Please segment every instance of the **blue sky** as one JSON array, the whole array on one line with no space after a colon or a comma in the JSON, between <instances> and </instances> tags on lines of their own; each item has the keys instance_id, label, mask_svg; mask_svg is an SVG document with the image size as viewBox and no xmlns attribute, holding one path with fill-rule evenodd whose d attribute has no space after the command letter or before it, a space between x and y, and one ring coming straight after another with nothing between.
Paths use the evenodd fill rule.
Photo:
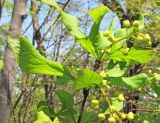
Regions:
<instances>
[{"instance_id":1,"label":"blue sky","mask_svg":"<svg viewBox=\"0 0 160 123\"><path fill-rule=\"evenodd\" d=\"M68 7L66 7L65 11L75 16L81 20L83 21L80 21L80 25L82 25L87 22L88 20L88 25L86 30L85 30L87 35L88 34L92 25L92 21L90 21L91 19L87 14L82 11L94 8L102 5L99 1L100 0L71 0L71 1L68 5ZM112 12L110 10L105 16L102 22L100 27L101 31L102 31L106 30L113 19L114 19L115 23L115 29L119 29L120 27L119 20L116 15ZM11 17L11 13L4 8L3 11L2 15L2 19L0 21L0 25L2 25L6 23L10 23ZM44 19L47 14L49 7L47 5L43 5L43 6L40 11L38 16L39 20L39 24L41 24L42 23ZM23 24L23 28L22 29L23 31L26 30L26 29L31 22L31 16L29 14L29 7L27 7L27 13L28 15ZM33 30L31 25L30 27L26 33L24 34L31 40L32 40L33 34ZM65 47L67 48L68 46L73 44L73 38L69 38L69 41ZM50 24L51 23L47 23L45 26L45 28L43 28L42 33L46 31ZM65 0L58 0L56 1L64 3L67 1ZM58 30L58 29L55 25L55 34ZM57 16L57 13L56 13L52 16L55 17ZM54 36L51 42L51 43L55 40ZM84 32L84 27L82 26L81 27ZM49 32L48 36L49 38L51 34ZM78 1L79 6L76 6L76 5ZM30 4L30 2L27 3ZM122 2L121 2L122 4L124 3ZM60 51L63 52L63 51L64 50ZM53 19L54 21L54 18Z\"/></svg>"}]
</instances>

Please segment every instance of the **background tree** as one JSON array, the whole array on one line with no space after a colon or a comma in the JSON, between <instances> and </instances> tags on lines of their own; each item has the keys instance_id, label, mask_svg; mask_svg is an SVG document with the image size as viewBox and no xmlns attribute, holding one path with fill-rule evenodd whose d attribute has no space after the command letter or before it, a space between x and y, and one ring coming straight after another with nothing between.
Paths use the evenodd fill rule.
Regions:
<instances>
[{"instance_id":1,"label":"background tree","mask_svg":"<svg viewBox=\"0 0 160 123\"><path fill-rule=\"evenodd\" d=\"M12 101L12 97L13 83L15 76L15 59L12 51L8 44L5 50L4 63L4 67L1 73L2 74L1 77L0 81L1 85L0 84L1 90L0 88L1 93L0 100L0 106L1 110L0 112L1 122L5 123L9 123L11 113ZM9 36L14 37L18 36L22 33L21 32L22 23L25 17L26 0L15 0L13 13L12 18L9 29Z\"/></svg>"}]
</instances>

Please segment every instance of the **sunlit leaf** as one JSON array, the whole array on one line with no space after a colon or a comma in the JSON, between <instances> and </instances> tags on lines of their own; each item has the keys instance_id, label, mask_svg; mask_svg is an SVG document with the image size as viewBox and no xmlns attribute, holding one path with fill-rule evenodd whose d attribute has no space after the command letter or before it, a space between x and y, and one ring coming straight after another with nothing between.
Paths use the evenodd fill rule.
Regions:
<instances>
[{"instance_id":1,"label":"sunlit leaf","mask_svg":"<svg viewBox=\"0 0 160 123\"><path fill-rule=\"evenodd\" d=\"M115 107L117 111L121 111L123 108L123 102L118 101L117 98L113 98L115 97L111 98L110 99L112 106L114 106ZM110 114L109 107L105 112L105 114Z\"/></svg>"},{"instance_id":2,"label":"sunlit leaf","mask_svg":"<svg viewBox=\"0 0 160 123\"><path fill-rule=\"evenodd\" d=\"M135 28L133 27L128 28L130 29L124 28L122 28L115 31L114 35L118 40L122 39L126 39L135 32Z\"/></svg>"},{"instance_id":3,"label":"sunlit leaf","mask_svg":"<svg viewBox=\"0 0 160 123\"><path fill-rule=\"evenodd\" d=\"M20 49L18 59L19 65L22 70L27 73L38 74L49 74L53 75L62 76L64 71L63 66L61 64L54 62L48 60L39 54L38 52L29 41L28 39L24 37L20 37Z\"/></svg>"},{"instance_id":4,"label":"sunlit leaf","mask_svg":"<svg viewBox=\"0 0 160 123\"><path fill-rule=\"evenodd\" d=\"M128 52L128 57L132 60L138 63L144 64L150 61L155 57L154 52L153 50L138 50L133 48L129 50L131 51Z\"/></svg>"},{"instance_id":5,"label":"sunlit leaf","mask_svg":"<svg viewBox=\"0 0 160 123\"><path fill-rule=\"evenodd\" d=\"M124 62L120 62L120 63L115 64L114 63L112 67L108 66L105 70L107 75L110 77L119 77L124 75L127 69L128 68L121 67L122 64L126 64ZM110 64L109 63L109 65L110 65Z\"/></svg>"},{"instance_id":6,"label":"sunlit leaf","mask_svg":"<svg viewBox=\"0 0 160 123\"><path fill-rule=\"evenodd\" d=\"M61 10L60 15L62 20L66 27L69 31L71 35L77 39L85 38L85 37L84 33L82 33L78 26L78 19L74 16L66 13L62 11Z\"/></svg>"},{"instance_id":7,"label":"sunlit leaf","mask_svg":"<svg viewBox=\"0 0 160 123\"><path fill-rule=\"evenodd\" d=\"M118 59L120 61L126 61L130 64L139 63L144 64L152 60L155 56L154 51L150 50L143 50L132 48L130 49L128 53L125 53L125 50L119 46L119 50L117 46L115 51L114 49L114 53L111 49L111 52L110 59L116 60Z\"/></svg>"},{"instance_id":8,"label":"sunlit leaf","mask_svg":"<svg viewBox=\"0 0 160 123\"><path fill-rule=\"evenodd\" d=\"M83 39L76 40L79 44L91 54L95 57L97 58L96 50L91 41L89 40L87 39L89 38L81 38Z\"/></svg>"},{"instance_id":9,"label":"sunlit leaf","mask_svg":"<svg viewBox=\"0 0 160 123\"><path fill-rule=\"evenodd\" d=\"M79 90L84 88L88 88L92 85L98 85L102 82L102 78L95 72L91 70L87 69L81 69L83 70L79 70L78 73L76 81L75 86L74 85L75 90Z\"/></svg>"},{"instance_id":10,"label":"sunlit leaf","mask_svg":"<svg viewBox=\"0 0 160 123\"><path fill-rule=\"evenodd\" d=\"M37 120L33 122L36 123L53 123L49 117L42 111L38 112L37 113Z\"/></svg>"},{"instance_id":11,"label":"sunlit leaf","mask_svg":"<svg viewBox=\"0 0 160 123\"><path fill-rule=\"evenodd\" d=\"M101 22L105 14L109 11L108 7L104 6L100 6L98 7L97 7L87 12L92 18L94 22L94 24L93 24L89 35L88 40L90 40L95 48L98 56L100 57L102 55L102 51L101 53L99 46L103 46L101 45L100 45L103 41L101 37L99 29L100 25Z\"/></svg>"},{"instance_id":12,"label":"sunlit leaf","mask_svg":"<svg viewBox=\"0 0 160 123\"><path fill-rule=\"evenodd\" d=\"M53 122L54 123L60 123L59 119L56 117Z\"/></svg>"},{"instance_id":13,"label":"sunlit leaf","mask_svg":"<svg viewBox=\"0 0 160 123\"><path fill-rule=\"evenodd\" d=\"M55 0L41 0L42 3L52 6L54 6L57 10L58 11L59 11L60 13L61 9L58 5Z\"/></svg>"},{"instance_id":14,"label":"sunlit leaf","mask_svg":"<svg viewBox=\"0 0 160 123\"><path fill-rule=\"evenodd\" d=\"M140 73L140 74L130 77L108 77L107 79L110 83L111 85L115 85L128 88L130 89L134 89L143 88L147 83L147 75L143 73Z\"/></svg>"},{"instance_id":15,"label":"sunlit leaf","mask_svg":"<svg viewBox=\"0 0 160 123\"><path fill-rule=\"evenodd\" d=\"M77 39L85 38L85 37L84 33L82 33L78 26L78 20L75 16L68 14L63 11L62 10L55 1L56 0L41 0L41 2L51 6L54 6L56 9L60 14L61 19L66 27L69 31L71 35Z\"/></svg>"}]
</instances>

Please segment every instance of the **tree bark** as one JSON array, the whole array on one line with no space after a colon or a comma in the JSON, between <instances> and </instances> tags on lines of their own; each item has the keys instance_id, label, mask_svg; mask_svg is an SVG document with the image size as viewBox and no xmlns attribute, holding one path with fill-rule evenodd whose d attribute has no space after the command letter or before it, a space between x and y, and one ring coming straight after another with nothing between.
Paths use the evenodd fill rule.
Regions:
<instances>
[{"instance_id":1,"label":"tree bark","mask_svg":"<svg viewBox=\"0 0 160 123\"><path fill-rule=\"evenodd\" d=\"M16 64L14 56L12 51L8 44L7 44L5 52L4 61L4 67L1 73L0 74L0 122L3 123L9 123L10 121L11 110L12 104L12 96L13 84L15 76L15 66ZM25 16L26 10L25 12L26 4L26 0L15 0L13 10L12 17L9 30L9 36L12 37L16 37L20 35L21 33L22 24L24 19L26 15Z\"/></svg>"},{"instance_id":2,"label":"tree bark","mask_svg":"<svg viewBox=\"0 0 160 123\"><path fill-rule=\"evenodd\" d=\"M0 0L0 19L2 15L2 11L5 1L5 0Z\"/></svg>"}]
</instances>

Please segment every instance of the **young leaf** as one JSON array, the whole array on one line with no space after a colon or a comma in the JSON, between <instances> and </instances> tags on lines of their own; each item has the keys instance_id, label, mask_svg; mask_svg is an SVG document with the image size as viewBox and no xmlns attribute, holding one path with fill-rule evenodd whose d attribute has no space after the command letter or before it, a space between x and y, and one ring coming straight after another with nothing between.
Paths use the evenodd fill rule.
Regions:
<instances>
[{"instance_id":1,"label":"young leaf","mask_svg":"<svg viewBox=\"0 0 160 123\"><path fill-rule=\"evenodd\" d=\"M81 32L81 31L78 26L78 20L75 16L68 14L61 10L61 9L55 1L56 0L41 0L41 2L47 4L51 6L54 6L56 9L60 14L60 16L63 22L66 27L70 32L71 35L77 39L85 38L85 34Z\"/></svg>"},{"instance_id":2,"label":"young leaf","mask_svg":"<svg viewBox=\"0 0 160 123\"><path fill-rule=\"evenodd\" d=\"M74 85L75 90L79 90L84 88L88 88L92 85L96 85L94 84L98 85L102 82L102 78L95 72L91 70L85 69L81 69L83 70L79 70L78 73L76 81L75 86Z\"/></svg>"},{"instance_id":3,"label":"young leaf","mask_svg":"<svg viewBox=\"0 0 160 123\"><path fill-rule=\"evenodd\" d=\"M99 49L100 48L98 47L103 45L99 45L103 42L102 40L99 29L100 25L101 22L105 14L109 11L108 7L104 6L100 6L100 7L95 8L87 12L92 18L94 21L94 23L92 27L89 35L88 40L90 40L95 48L97 53L99 57L103 54L102 53Z\"/></svg>"},{"instance_id":4,"label":"young leaf","mask_svg":"<svg viewBox=\"0 0 160 123\"><path fill-rule=\"evenodd\" d=\"M89 112L85 111L82 116L82 118L81 123L98 123L99 121L96 113L94 112Z\"/></svg>"},{"instance_id":5,"label":"young leaf","mask_svg":"<svg viewBox=\"0 0 160 123\"><path fill-rule=\"evenodd\" d=\"M70 32L71 35L77 39L85 38L85 34L81 32L81 31L78 26L78 19L76 17L66 13L62 11L61 10L60 15L62 20L66 27Z\"/></svg>"},{"instance_id":6,"label":"young leaf","mask_svg":"<svg viewBox=\"0 0 160 123\"><path fill-rule=\"evenodd\" d=\"M135 28L133 27L128 28L130 29L124 28L122 28L115 31L114 36L119 40L124 39L128 37L134 33L135 32Z\"/></svg>"},{"instance_id":7,"label":"young leaf","mask_svg":"<svg viewBox=\"0 0 160 123\"><path fill-rule=\"evenodd\" d=\"M118 101L117 98L111 97L113 98L110 98L112 106L114 106L115 107L117 111L121 111L123 108L123 102ZM110 113L109 108L108 106L108 108L105 112L105 114L109 114Z\"/></svg>"},{"instance_id":8,"label":"young leaf","mask_svg":"<svg viewBox=\"0 0 160 123\"><path fill-rule=\"evenodd\" d=\"M114 66L110 68L106 68L105 71L106 71L106 75L108 75L110 77L119 77L124 75L127 69L128 68L121 68L121 66L122 62L119 63L115 64L114 65Z\"/></svg>"},{"instance_id":9,"label":"young leaf","mask_svg":"<svg viewBox=\"0 0 160 123\"><path fill-rule=\"evenodd\" d=\"M111 85L115 85L123 87L126 87L130 89L136 89L141 88L145 86L147 82L147 75L143 73L140 73L140 74L130 77L108 77L107 79L110 83Z\"/></svg>"},{"instance_id":10,"label":"young leaf","mask_svg":"<svg viewBox=\"0 0 160 123\"><path fill-rule=\"evenodd\" d=\"M42 111L38 112L37 113L37 120L33 122L36 123L53 123L49 117Z\"/></svg>"},{"instance_id":11,"label":"young leaf","mask_svg":"<svg viewBox=\"0 0 160 123\"><path fill-rule=\"evenodd\" d=\"M56 11L61 11L61 9L58 5L55 0L41 0L41 2L48 5L53 6L58 10Z\"/></svg>"},{"instance_id":12,"label":"young leaf","mask_svg":"<svg viewBox=\"0 0 160 123\"><path fill-rule=\"evenodd\" d=\"M120 100L119 102L117 98L111 98L111 102L113 106L118 110L116 111L121 111L123 108L123 102L121 101L120 103Z\"/></svg>"},{"instance_id":13,"label":"young leaf","mask_svg":"<svg viewBox=\"0 0 160 123\"><path fill-rule=\"evenodd\" d=\"M18 58L18 62L20 67L23 71L27 73L38 74L47 74L61 76L63 75L64 70L62 65L58 63L50 61L45 58L38 53L37 51L29 41L28 39L24 37L20 37L20 49Z\"/></svg>"},{"instance_id":14,"label":"young leaf","mask_svg":"<svg viewBox=\"0 0 160 123\"><path fill-rule=\"evenodd\" d=\"M89 38L84 38L80 39L77 39L76 42L77 42L85 49L96 58L97 58L96 50L91 41L89 40L87 39Z\"/></svg>"}]
</instances>

